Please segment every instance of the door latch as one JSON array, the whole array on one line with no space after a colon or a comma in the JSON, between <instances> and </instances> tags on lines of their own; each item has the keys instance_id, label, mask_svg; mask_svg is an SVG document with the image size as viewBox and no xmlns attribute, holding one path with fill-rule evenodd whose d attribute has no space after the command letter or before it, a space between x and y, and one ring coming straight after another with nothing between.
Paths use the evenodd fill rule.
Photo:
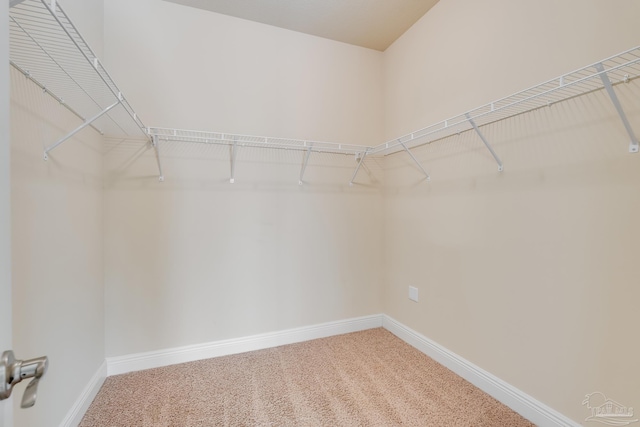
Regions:
<instances>
[{"instance_id":1,"label":"door latch","mask_svg":"<svg viewBox=\"0 0 640 427\"><path fill-rule=\"evenodd\" d=\"M48 366L48 359L46 356L28 360L16 360L13 351L9 350L4 352L0 360L0 401L9 398L13 389L13 386L25 379L34 378L27 386L24 393L21 404L22 409L31 407L35 404L37 395L37 389L40 378L46 373Z\"/></svg>"}]
</instances>

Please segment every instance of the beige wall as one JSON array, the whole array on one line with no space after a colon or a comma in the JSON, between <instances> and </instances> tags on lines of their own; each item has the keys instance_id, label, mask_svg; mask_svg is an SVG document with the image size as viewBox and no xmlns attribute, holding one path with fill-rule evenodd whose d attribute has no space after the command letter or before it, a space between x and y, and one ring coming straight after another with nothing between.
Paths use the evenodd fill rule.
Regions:
<instances>
[{"instance_id":1,"label":"beige wall","mask_svg":"<svg viewBox=\"0 0 640 427\"><path fill-rule=\"evenodd\" d=\"M376 187L376 163L361 172L356 187L347 186L356 165L354 156L314 154L309 161L304 186L297 185L303 156L301 152L240 149L236 167L236 184L229 184L229 150L225 147L209 147L190 144L161 144L165 183L159 184L153 155L137 142L110 141L107 148L105 206L106 337L107 357L230 338L379 313L382 270L382 195ZM110 1L105 4L105 46L107 67L148 125L374 144L382 132L382 53L156 0L138 2Z\"/></svg>"},{"instance_id":2,"label":"beige wall","mask_svg":"<svg viewBox=\"0 0 640 427\"><path fill-rule=\"evenodd\" d=\"M9 156L10 152L9 143L9 89L8 58L9 52L8 47L8 7L6 2L0 5L0 63L4 64L0 68L0 353L11 348L11 282L10 259L10 189ZM0 426L9 427L10 408L8 401L1 401L0 406Z\"/></svg>"},{"instance_id":3,"label":"beige wall","mask_svg":"<svg viewBox=\"0 0 640 427\"><path fill-rule=\"evenodd\" d=\"M59 4L70 18L72 22L96 56L102 60L104 53L104 0L62 0Z\"/></svg>"},{"instance_id":4,"label":"beige wall","mask_svg":"<svg viewBox=\"0 0 640 427\"><path fill-rule=\"evenodd\" d=\"M620 0L613 5L605 0L532 1L524 0L511 1L489 0L480 2L457 0L442 0L384 53L384 99L385 139L390 139L434 123L582 67L638 45L638 29L633 23L638 3L632 0Z\"/></svg>"},{"instance_id":5,"label":"beige wall","mask_svg":"<svg viewBox=\"0 0 640 427\"><path fill-rule=\"evenodd\" d=\"M588 415L580 404L585 393L600 391L628 406L640 406L634 335L638 274L635 259L640 239L637 155L627 153L627 137L606 96L598 93L482 128L506 164L501 175L475 135L468 133L414 151L433 175L428 185L404 154L370 161L353 188L347 185L355 166L354 158L328 154L311 156L304 187L296 185L303 156L300 152L241 149L236 168L236 184L229 185L229 154L226 148L180 144L162 145L166 183L158 183L154 156L141 141L103 141L88 129L55 151L48 163L41 160L43 146L74 126L77 120L17 75L12 75L12 187L15 350L21 355L49 354L52 363L35 409L17 412L18 427L57 424L105 357L223 339L384 312L579 422ZM104 63L147 125L315 139L372 145L437 121L636 45L638 2L620 0L615 7L603 0L552 2L443 0L384 54L157 0L113 0L103 3L65 0L64 7L100 57L104 30ZM638 80L616 89L638 133L640 84ZM407 285L420 288L420 304L407 300Z\"/></svg>"},{"instance_id":6,"label":"beige wall","mask_svg":"<svg viewBox=\"0 0 640 427\"><path fill-rule=\"evenodd\" d=\"M385 163L385 248L386 270L383 311L416 330L580 423L590 414L580 405L585 394L598 391L626 405L637 407L640 403L636 332L640 274L635 257L640 247L640 184L637 154L628 154L628 137L605 93L596 93L482 128L504 162L506 171L498 174L494 160L474 133L468 132L413 151L431 173L432 181L427 184L406 155L389 156ZM385 53L385 134L389 138L430 124L637 45L640 34L635 17L640 16L639 2L576 1L554 2L442 0ZM615 88L636 130L640 134L640 80ZM409 284L420 288L420 303L411 303L406 296Z\"/></svg>"},{"instance_id":7,"label":"beige wall","mask_svg":"<svg viewBox=\"0 0 640 427\"><path fill-rule=\"evenodd\" d=\"M15 425L33 427L59 425L104 360L103 218L102 203L102 137L88 128L52 152L48 162L43 161L43 148L78 126L78 119L12 68L11 74L11 188L14 352L19 359L48 355L50 363L49 369L39 386L37 404L28 410L18 408L25 385L16 386L13 397ZM95 31L94 24L101 21L102 1L64 1L65 9L93 47L101 45L100 31Z\"/></svg>"},{"instance_id":8,"label":"beige wall","mask_svg":"<svg viewBox=\"0 0 640 427\"><path fill-rule=\"evenodd\" d=\"M164 184L140 182L140 176L153 169L153 159L142 159L130 167L128 177L113 177L105 193L105 248L107 339L107 357L232 338L366 315L380 313L381 255L382 197L376 189L349 188L347 184L354 167L352 158L320 158L309 163L307 178L309 183L299 188L297 180L301 159L301 153L271 153L247 150L239 153L235 185L228 184L228 150L212 148L208 150L174 144L163 157L166 179ZM108 157L107 168L119 164L114 157Z\"/></svg>"},{"instance_id":9,"label":"beige wall","mask_svg":"<svg viewBox=\"0 0 640 427\"><path fill-rule=\"evenodd\" d=\"M382 53L375 51L159 0L114 0L105 3L105 59L111 73L131 103L140 113L148 126L194 129L372 145L379 140L382 129L381 89Z\"/></svg>"}]
</instances>

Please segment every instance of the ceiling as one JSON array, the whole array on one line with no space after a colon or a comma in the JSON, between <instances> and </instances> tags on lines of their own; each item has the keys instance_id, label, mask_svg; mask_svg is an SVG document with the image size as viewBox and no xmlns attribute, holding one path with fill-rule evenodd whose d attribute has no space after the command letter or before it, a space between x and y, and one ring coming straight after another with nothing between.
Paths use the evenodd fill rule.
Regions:
<instances>
[{"instance_id":1,"label":"ceiling","mask_svg":"<svg viewBox=\"0 0 640 427\"><path fill-rule=\"evenodd\" d=\"M381 51L385 50L432 7L436 4L438 0L165 0L171 2L266 24Z\"/></svg>"}]
</instances>

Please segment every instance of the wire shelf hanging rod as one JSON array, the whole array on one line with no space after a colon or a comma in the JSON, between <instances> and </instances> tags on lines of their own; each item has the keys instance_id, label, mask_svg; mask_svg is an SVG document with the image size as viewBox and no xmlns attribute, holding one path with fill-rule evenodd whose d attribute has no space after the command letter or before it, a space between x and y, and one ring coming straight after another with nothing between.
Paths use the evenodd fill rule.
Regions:
<instances>
[{"instance_id":1,"label":"wire shelf hanging rod","mask_svg":"<svg viewBox=\"0 0 640 427\"><path fill-rule=\"evenodd\" d=\"M469 129L460 129L456 131L452 129L460 128L461 125L467 123L467 119L463 121L457 121L454 123L449 123L446 127L444 126L445 120L436 124L423 129L423 130L435 128L427 132L421 133L422 131L417 131L399 138L405 144L411 143L417 141L436 135L440 133L445 133L443 135L427 141L424 143L429 143L456 134L458 134ZM377 146L372 149L370 154L374 155L383 152L387 152L396 148L401 147L401 143L390 141L388 142ZM392 154L399 151L395 151L386 154Z\"/></svg>"},{"instance_id":2,"label":"wire shelf hanging rod","mask_svg":"<svg viewBox=\"0 0 640 427\"><path fill-rule=\"evenodd\" d=\"M554 93L560 93L571 87L578 87L590 80L597 78L599 73L595 73L573 81L566 83L562 86L554 87L517 100L499 107L492 111L487 111L473 115L471 116L475 119L512 107L523 104L532 100ZM471 114L474 112L483 108L483 106L470 111L464 114ZM496 102L495 103L506 100L514 96L510 96ZM595 91L603 86L598 86L593 89ZM585 93L585 91L577 91L581 94Z\"/></svg>"},{"instance_id":3,"label":"wire shelf hanging rod","mask_svg":"<svg viewBox=\"0 0 640 427\"><path fill-rule=\"evenodd\" d=\"M562 86L556 86L506 104L498 107L494 106L501 102L509 100L522 94L528 92L533 92L537 89L557 80L560 78L551 79L546 82L509 96L500 99L469 111L465 115L470 115L474 120L488 116L510 108L523 105L527 102L565 90L569 87L576 87L592 79L598 78L602 73L606 74L629 66L635 64L640 63L640 57L599 72L594 72L578 79L566 83ZM444 120L438 123L403 136L399 139L403 139L409 136L415 134L439 125L444 128L451 126L451 122L455 120L456 116L453 118ZM398 142L390 141L374 147L374 153L384 151L398 147L400 145ZM512 115L501 118L503 119L530 111L528 108L521 111L516 111ZM562 75L566 78L569 75L585 70L589 67L585 67L574 72ZM427 132L426 134L422 134L417 138L410 137L411 141L435 132ZM589 92L600 89L604 86L599 85L588 91ZM626 53L640 49L638 47L625 52ZM479 113L473 114L480 110L486 110ZM579 94L587 93L587 91L583 91ZM610 58L614 58L621 55L616 55ZM559 100L567 99L566 96ZM494 108L490 109L493 103ZM591 65L590 67L595 67L595 65Z\"/></svg>"},{"instance_id":4,"label":"wire shelf hanging rod","mask_svg":"<svg viewBox=\"0 0 640 427\"><path fill-rule=\"evenodd\" d=\"M541 87L552 83L559 80L561 78L566 78L575 74L587 72L598 63L604 63L610 61L615 58L621 57L636 51L640 51L640 46L638 46L613 56L607 58L600 61L584 67L582 67L571 72L563 74L562 76L554 78L520 91L517 93L499 99L493 102L496 104L520 94L536 90ZM621 64L610 68L605 72L609 72L617 69L635 64L640 62L640 56L633 55L635 59L631 59ZM577 80L582 80L594 77L593 73L589 72L587 76ZM574 82L565 83L564 87ZM485 105L476 109L487 107Z\"/></svg>"},{"instance_id":5,"label":"wire shelf hanging rod","mask_svg":"<svg viewBox=\"0 0 640 427\"><path fill-rule=\"evenodd\" d=\"M353 186L354 181L364 161L364 160L369 153L369 150L367 150L363 153L362 153L357 166L355 170L349 183L349 186Z\"/></svg>"},{"instance_id":6,"label":"wire shelf hanging rod","mask_svg":"<svg viewBox=\"0 0 640 427\"><path fill-rule=\"evenodd\" d=\"M422 131L416 131L401 138L406 138L402 142L406 144L420 140L427 139L426 141L420 144L413 145L411 148L413 148L432 143L473 129L473 127L461 127L469 123L466 118L462 120L452 123L449 121L447 128L442 125L448 121L446 120L422 129L427 129L436 128L424 133L419 133ZM496 114L490 115L490 120L483 122L477 126L485 126L522 114L551 106L556 103L575 98L602 89L602 85L597 88L592 89L587 92L577 92L569 96L551 100L546 103L542 103L532 108L525 110L513 110L518 106L510 105L506 106L499 111L495 111ZM391 142L383 144L376 147L372 154L377 154L381 152L387 152L383 155L398 153L399 151L388 152L391 150L400 146L400 144L395 145L389 145ZM450 133L443 133L448 129Z\"/></svg>"},{"instance_id":7,"label":"wire shelf hanging rod","mask_svg":"<svg viewBox=\"0 0 640 427\"><path fill-rule=\"evenodd\" d=\"M73 114L81 120L84 121L87 119L84 117L54 93L43 85L36 79L32 77L29 73L24 70L11 60L9 64L13 67L42 90L46 94L55 100ZM88 125L101 135L103 135L102 131L96 127L92 124Z\"/></svg>"},{"instance_id":8,"label":"wire shelf hanging rod","mask_svg":"<svg viewBox=\"0 0 640 427\"><path fill-rule=\"evenodd\" d=\"M186 142L225 145L230 145L236 142L239 146L246 147L278 149L305 151L310 151L316 153L328 153L346 155L351 155L362 152L364 150L369 150L373 147L326 142L256 136L222 133L160 128L147 128L148 135L157 135L161 138L178 142Z\"/></svg>"},{"instance_id":9,"label":"wire shelf hanging rod","mask_svg":"<svg viewBox=\"0 0 640 427\"><path fill-rule=\"evenodd\" d=\"M604 69L602 63L599 63L594 66L598 70L604 86L621 119L626 130L629 135L630 139L629 151L632 153L637 153L639 148L638 140L627 118L625 113Z\"/></svg>"},{"instance_id":10,"label":"wire shelf hanging rod","mask_svg":"<svg viewBox=\"0 0 640 427\"><path fill-rule=\"evenodd\" d=\"M9 18L15 23L15 25L19 28L25 33L38 48L40 48L45 55L72 81L81 89L85 92L85 93L96 105L100 106L97 100L92 97L74 77L70 75L68 71L54 58L52 56L39 42L32 37L26 29L12 17ZM45 2L45 6L47 6Z\"/></svg>"}]
</instances>

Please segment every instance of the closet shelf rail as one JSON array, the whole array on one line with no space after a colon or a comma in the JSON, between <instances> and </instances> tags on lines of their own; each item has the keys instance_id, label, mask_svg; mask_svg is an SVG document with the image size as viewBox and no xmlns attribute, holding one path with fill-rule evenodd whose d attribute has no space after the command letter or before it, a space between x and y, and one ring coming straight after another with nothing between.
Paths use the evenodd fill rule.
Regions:
<instances>
[{"instance_id":1,"label":"closet shelf rail","mask_svg":"<svg viewBox=\"0 0 640 427\"><path fill-rule=\"evenodd\" d=\"M431 176L411 152L413 148L460 133L474 130L495 159L499 171L503 171L503 165L498 155L480 130L482 126L597 91L605 89L616 109L629 135L630 140L629 151L633 153L638 152L639 148L638 140L617 97L614 87L640 77L640 46L634 48L495 101L373 147L367 146L279 138L163 128L148 128L147 132L157 146L157 141L174 141L229 145L231 149L231 176L230 183L234 182L235 160L238 148L244 146L265 148L299 150L305 152L299 181L301 185L310 152L323 152L355 155L357 165L349 184L352 185L365 158L373 156L384 156L405 150L429 181Z\"/></svg>"},{"instance_id":2,"label":"closet shelf rail","mask_svg":"<svg viewBox=\"0 0 640 427\"><path fill-rule=\"evenodd\" d=\"M89 126L103 135L118 138L142 138L149 139L144 125L93 51L56 0L10 0L10 64L49 95L79 118L83 122L80 126L45 149L45 161L48 153L79 131Z\"/></svg>"},{"instance_id":3,"label":"closet shelf rail","mask_svg":"<svg viewBox=\"0 0 640 427\"><path fill-rule=\"evenodd\" d=\"M360 145L329 142L272 137L258 136L190 130L151 127L147 129L149 136L156 137L161 141L187 142L244 147L271 148L276 149L295 150L307 152L322 153L329 153L351 155L357 155L373 148Z\"/></svg>"},{"instance_id":4,"label":"closet shelf rail","mask_svg":"<svg viewBox=\"0 0 640 427\"><path fill-rule=\"evenodd\" d=\"M325 153L355 155L357 166L350 182L352 185L366 157L385 155L406 151L429 181L429 174L412 153L413 148L466 131L474 130L497 162L499 172L503 169L502 162L480 130L482 126L574 98L586 94L604 89L610 98L629 136L629 152L639 152L638 140L617 96L615 87L640 77L640 46L626 51L574 71L376 146L366 146L350 144L190 130L145 127L109 74L56 0L10 0L10 62L13 67L81 120L81 125L44 149L44 159L53 150L78 132L89 126L103 135L115 138L146 138L154 148L161 181L163 180L159 141L171 141L226 145L230 147L231 175L230 182L234 183L235 163L238 150L245 147L297 150L304 154L299 180L301 185L311 153Z\"/></svg>"},{"instance_id":5,"label":"closet shelf rail","mask_svg":"<svg viewBox=\"0 0 640 427\"><path fill-rule=\"evenodd\" d=\"M230 146L230 183L235 183L235 166L238 150L243 147L280 149L298 151L304 153L298 183L302 186L304 176L311 153L326 153L346 155L354 155L358 162L358 170L364 158L373 148L367 146L318 141L271 137L200 131L151 127L146 130L152 139L154 147L158 147L160 141L186 142Z\"/></svg>"},{"instance_id":6,"label":"closet shelf rail","mask_svg":"<svg viewBox=\"0 0 640 427\"><path fill-rule=\"evenodd\" d=\"M473 109L445 120L415 131L377 146L373 150L372 154L386 155L395 153L407 148L413 148L469 130L476 130L486 143L483 136L478 132L478 127L499 121L599 90L605 89L613 102L630 137L629 152L638 152L638 141L613 90L613 86L630 81L640 76L640 46L634 48L524 90ZM502 164L488 144L487 146L498 162L499 170L502 170Z\"/></svg>"}]
</instances>

